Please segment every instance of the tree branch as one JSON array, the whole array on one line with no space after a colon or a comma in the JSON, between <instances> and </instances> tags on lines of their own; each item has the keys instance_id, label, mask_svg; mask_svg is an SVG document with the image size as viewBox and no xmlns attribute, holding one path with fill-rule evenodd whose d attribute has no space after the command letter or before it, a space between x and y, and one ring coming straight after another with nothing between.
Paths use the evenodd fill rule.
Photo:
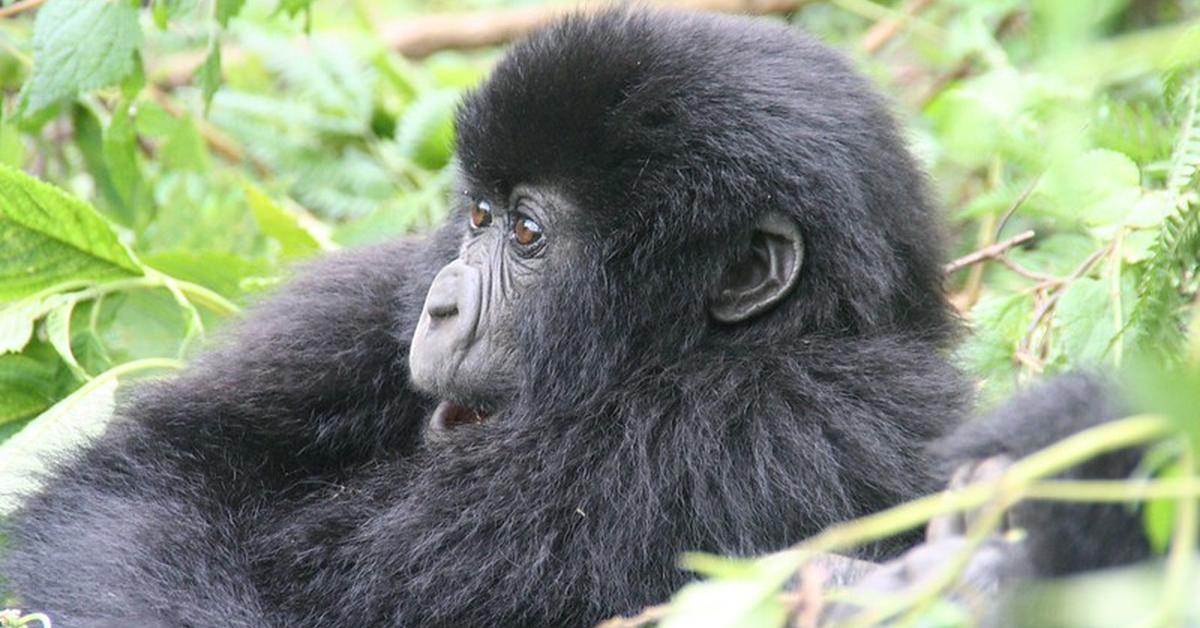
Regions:
<instances>
[{"instance_id":1,"label":"tree branch","mask_svg":"<svg viewBox=\"0 0 1200 628\"><path fill-rule=\"evenodd\" d=\"M986 247L952 261L944 266L944 273L949 274L989 259L997 258L1007 251L1030 240L1035 236L1035 232L1030 229L1009 239Z\"/></svg>"},{"instance_id":2,"label":"tree branch","mask_svg":"<svg viewBox=\"0 0 1200 628\"><path fill-rule=\"evenodd\" d=\"M0 8L0 19L10 17L26 11L31 10L45 3L47 0L21 0L6 7Z\"/></svg>"},{"instance_id":3,"label":"tree branch","mask_svg":"<svg viewBox=\"0 0 1200 628\"><path fill-rule=\"evenodd\" d=\"M409 58L419 59L442 50L463 50L499 45L516 39L533 30L567 14L596 11L613 6L611 2L593 0L577 4L557 4L408 17L385 23L379 27L379 36L386 46ZM815 0L650 0L643 4L660 7L732 13L759 14L775 14L795 11ZM168 86L185 84L206 57L204 50L175 56L158 68L159 83ZM245 52L232 46L222 48L222 59L228 64L236 63Z\"/></svg>"}]
</instances>

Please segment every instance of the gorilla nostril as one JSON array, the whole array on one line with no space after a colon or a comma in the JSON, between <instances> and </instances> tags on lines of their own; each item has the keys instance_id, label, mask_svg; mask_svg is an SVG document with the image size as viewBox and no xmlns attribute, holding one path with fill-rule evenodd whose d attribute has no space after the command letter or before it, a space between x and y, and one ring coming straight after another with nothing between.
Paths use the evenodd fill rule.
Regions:
<instances>
[{"instance_id":1,"label":"gorilla nostril","mask_svg":"<svg viewBox=\"0 0 1200 628\"><path fill-rule=\"evenodd\" d=\"M458 314L458 305L456 301L452 300L438 303L431 302L427 306L427 311L432 318L448 318Z\"/></svg>"}]
</instances>

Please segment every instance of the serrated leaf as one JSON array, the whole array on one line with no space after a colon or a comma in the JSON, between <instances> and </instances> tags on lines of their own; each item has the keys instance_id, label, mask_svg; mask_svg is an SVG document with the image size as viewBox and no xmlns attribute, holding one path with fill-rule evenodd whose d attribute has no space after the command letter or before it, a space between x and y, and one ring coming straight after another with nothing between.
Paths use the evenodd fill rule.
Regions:
<instances>
[{"instance_id":1,"label":"serrated leaf","mask_svg":"<svg viewBox=\"0 0 1200 628\"><path fill-rule=\"evenodd\" d=\"M141 265L119 240L109 224L91 206L61 190L11 168L0 166L0 294L0 302L16 300L57 284L74 280L102 281L143 274Z\"/></svg>"},{"instance_id":2,"label":"serrated leaf","mask_svg":"<svg viewBox=\"0 0 1200 628\"><path fill-rule=\"evenodd\" d=\"M246 183L244 187L246 197L261 231L281 244L284 258L302 257L324 250L332 250L337 248L321 230L322 226L314 219L288 209L277 203L252 184Z\"/></svg>"},{"instance_id":3,"label":"serrated leaf","mask_svg":"<svg viewBox=\"0 0 1200 628\"><path fill-rule=\"evenodd\" d=\"M142 36L136 7L128 1L50 0L38 10L34 27L33 40L34 71L22 92L21 116L29 116L88 89L117 85L135 70L134 53L141 48Z\"/></svg>"},{"instance_id":4,"label":"serrated leaf","mask_svg":"<svg viewBox=\"0 0 1200 628\"><path fill-rule=\"evenodd\" d=\"M440 90L422 96L412 103L404 112L401 118L397 135L397 143L401 154L420 166L430 170L436 170L445 166L451 158L454 134L454 123L453 118L456 104L459 98L458 92L451 90Z\"/></svg>"},{"instance_id":5,"label":"serrated leaf","mask_svg":"<svg viewBox=\"0 0 1200 628\"><path fill-rule=\"evenodd\" d=\"M201 89L205 107L205 114L207 115L213 96L221 85L221 56L219 43L213 41L204 62L196 69L194 80Z\"/></svg>"}]
</instances>

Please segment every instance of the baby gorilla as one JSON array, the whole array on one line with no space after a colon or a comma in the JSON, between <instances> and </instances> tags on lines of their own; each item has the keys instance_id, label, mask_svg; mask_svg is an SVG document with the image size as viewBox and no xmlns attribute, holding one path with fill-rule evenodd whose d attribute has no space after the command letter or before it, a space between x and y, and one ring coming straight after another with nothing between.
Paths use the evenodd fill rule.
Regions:
<instances>
[{"instance_id":1,"label":"baby gorilla","mask_svg":"<svg viewBox=\"0 0 1200 628\"><path fill-rule=\"evenodd\" d=\"M921 174L904 148L884 104L839 55L775 22L687 13L617 10L566 19L516 45L458 111L456 203L446 223L431 236L330 256L252 313L226 341L177 378L142 386L101 439L64 463L10 523L2 574L24 608L44 610L64 625L581 625L665 599L690 577L675 565L685 549L743 555L782 549L828 526L927 493L938 485L924 449L962 415L970 387L944 357L957 330L941 286L942 241ZM916 540L902 537L863 550L865 559L891 556Z\"/></svg>"}]
</instances>

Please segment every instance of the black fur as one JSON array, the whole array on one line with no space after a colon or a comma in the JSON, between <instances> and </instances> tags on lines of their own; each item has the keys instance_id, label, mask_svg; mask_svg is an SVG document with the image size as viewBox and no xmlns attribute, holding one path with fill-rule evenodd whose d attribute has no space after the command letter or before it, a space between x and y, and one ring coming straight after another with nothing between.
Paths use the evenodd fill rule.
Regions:
<instances>
[{"instance_id":1,"label":"black fur","mask_svg":"<svg viewBox=\"0 0 1200 628\"><path fill-rule=\"evenodd\" d=\"M170 625L579 625L663 600L688 577L674 563L684 549L744 555L783 548L833 523L925 494L939 483L923 448L959 419L969 388L944 357L957 329L940 286L941 235L920 173L906 152L884 104L840 56L778 24L733 17L619 10L566 20L513 47L488 81L467 99L459 115L459 158L465 188L503 191L520 182L552 186L578 205L578 260L521 310L521 382L511 405L482 425L460 427L434 443L419 441L420 426L434 403L408 386L405 355L424 293L438 267L452 259L463 228L461 209L431 238L335 255L256 311L223 344L180 377L141 389L103 439L66 464L11 523L3 572L27 608L45 610L68 627L120 619ZM800 285L787 301L750 323L729 328L709 320L704 307L726 264L744 253L747 230L767 210L795 217L808 248ZM869 548L870 558L892 554L911 537Z\"/></svg>"},{"instance_id":2,"label":"black fur","mask_svg":"<svg viewBox=\"0 0 1200 628\"><path fill-rule=\"evenodd\" d=\"M1114 382L1102 375L1072 374L1056 377L1022 392L997 410L959 430L939 444L944 458L956 465L997 455L1006 455L1015 459L1027 456L1078 431L1129 415ZM1045 501L1032 501L1019 504L1012 512L1014 522L1026 531L1026 552L1032 573L1043 576L1058 576L1130 563L1150 556L1149 545L1143 531L1139 511L1129 505L1095 504ZM1059 475L1065 479L1119 480L1130 477L1144 452L1134 447L1097 457Z\"/></svg>"}]
</instances>

